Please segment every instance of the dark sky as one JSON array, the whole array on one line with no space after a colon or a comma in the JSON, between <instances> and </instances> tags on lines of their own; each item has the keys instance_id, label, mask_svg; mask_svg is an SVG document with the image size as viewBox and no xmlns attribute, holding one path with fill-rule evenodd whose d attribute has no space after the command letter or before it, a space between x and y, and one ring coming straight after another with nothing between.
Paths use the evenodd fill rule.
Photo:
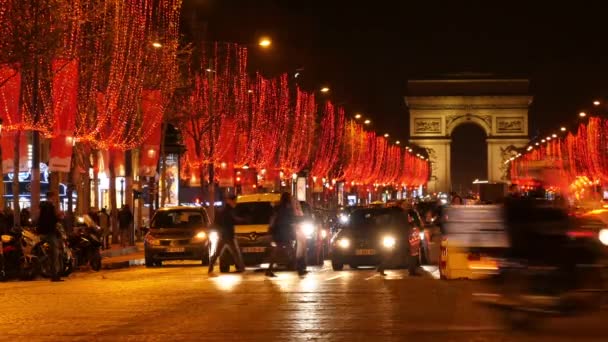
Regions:
<instances>
[{"instance_id":1,"label":"dark sky","mask_svg":"<svg viewBox=\"0 0 608 342\"><path fill-rule=\"evenodd\" d=\"M195 17L198 23L206 23L210 38L254 44L258 36L265 34L273 37L274 49L268 52L252 52L251 66L269 75L285 71L293 73L302 67L305 86L311 89L326 85L331 87L333 101L343 105L352 113L359 111L372 118L375 130L403 140L407 138L407 111L403 102L407 79L430 77L456 72L478 72L530 78L531 92L535 99L530 111L530 132L533 137L539 132L544 135L562 123L575 120L579 110L585 109L596 96L608 99L608 10L589 1L566 2L562 7L555 1L489 1L477 2L455 1L397 1L240 0L184 0L184 19Z\"/></svg>"}]
</instances>

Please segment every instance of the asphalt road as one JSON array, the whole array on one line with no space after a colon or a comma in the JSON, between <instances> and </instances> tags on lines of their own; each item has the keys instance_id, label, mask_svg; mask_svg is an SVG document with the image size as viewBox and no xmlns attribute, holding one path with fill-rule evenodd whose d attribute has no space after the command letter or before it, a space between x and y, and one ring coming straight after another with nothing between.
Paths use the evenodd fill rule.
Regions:
<instances>
[{"instance_id":1,"label":"asphalt road","mask_svg":"<svg viewBox=\"0 0 608 342\"><path fill-rule=\"evenodd\" d=\"M110 271L77 273L61 284L44 281L0 283L0 340L23 341L64 341L68 340L97 341L147 340L158 341L297 341L301 340L348 341L543 341L606 340L608 336L607 312L601 312L588 317L551 320L533 334L515 333L504 327L497 313L472 302L471 294L479 289L480 283L468 281L439 281L430 276L411 278L402 270L389 271L384 279L371 270L348 270L333 273L329 267L317 268L302 278L291 272L279 272L279 278L267 279L262 273L249 270L243 274L232 274L209 277L200 265L173 264L162 268L148 269L141 267Z\"/></svg>"}]
</instances>

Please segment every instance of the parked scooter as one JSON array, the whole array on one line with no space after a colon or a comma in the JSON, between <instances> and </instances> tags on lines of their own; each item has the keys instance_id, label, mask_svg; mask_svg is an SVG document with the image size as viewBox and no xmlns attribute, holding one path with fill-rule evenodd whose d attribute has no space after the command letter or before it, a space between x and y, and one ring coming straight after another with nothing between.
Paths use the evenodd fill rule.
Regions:
<instances>
[{"instance_id":1,"label":"parked scooter","mask_svg":"<svg viewBox=\"0 0 608 342\"><path fill-rule=\"evenodd\" d=\"M101 230L88 215L85 215L77 218L75 233L71 234L69 238L69 246L72 251L75 258L75 265L78 266L90 265L94 271L99 271L101 268L101 251L102 243Z\"/></svg>"},{"instance_id":2,"label":"parked scooter","mask_svg":"<svg viewBox=\"0 0 608 342\"><path fill-rule=\"evenodd\" d=\"M0 282L12 277L17 277L23 280L30 280L36 277L39 272L39 265L37 257L32 253L35 241L30 239L27 234L24 234L22 229L14 227L9 233L0 235Z\"/></svg>"}]
</instances>

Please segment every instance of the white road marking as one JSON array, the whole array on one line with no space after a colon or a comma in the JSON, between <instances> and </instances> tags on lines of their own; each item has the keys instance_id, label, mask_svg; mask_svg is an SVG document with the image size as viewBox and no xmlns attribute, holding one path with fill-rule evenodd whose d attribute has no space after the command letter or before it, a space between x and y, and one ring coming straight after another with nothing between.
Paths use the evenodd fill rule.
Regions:
<instances>
[{"instance_id":1,"label":"white road marking","mask_svg":"<svg viewBox=\"0 0 608 342\"><path fill-rule=\"evenodd\" d=\"M367 278L365 278L365 280L369 280L380 276L379 274L376 274Z\"/></svg>"},{"instance_id":2,"label":"white road marking","mask_svg":"<svg viewBox=\"0 0 608 342\"><path fill-rule=\"evenodd\" d=\"M339 275L338 275L331 277L327 279L325 279L325 281L329 281L337 279L343 277L343 275L341 274Z\"/></svg>"}]
</instances>

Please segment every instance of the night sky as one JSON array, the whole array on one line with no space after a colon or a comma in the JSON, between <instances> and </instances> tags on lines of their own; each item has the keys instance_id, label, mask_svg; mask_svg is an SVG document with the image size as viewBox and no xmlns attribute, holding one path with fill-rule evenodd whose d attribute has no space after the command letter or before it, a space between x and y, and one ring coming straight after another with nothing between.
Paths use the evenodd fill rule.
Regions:
<instances>
[{"instance_id":1,"label":"night sky","mask_svg":"<svg viewBox=\"0 0 608 342\"><path fill-rule=\"evenodd\" d=\"M272 51L262 52L252 51L250 66L270 76L285 72L295 73L300 68L304 87L310 90L326 85L332 89L331 100L344 106L351 115L360 112L372 118L376 132L386 132L403 141L408 137L408 114L404 102L407 80L460 72L491 73L498 76L530 78L534 102L530 110L530 135L546 134L563 124L574 122L579 111L588 109L595 98L608 99L608 11L587 1L569 2L561 8L555 1L504 2L490 6L490 2L386 1L341 1L191 0L184 0L184 32L204 29L209 39L255 44L257 37L264 34L272 37L274 44ZM454 140L454 152L484 140L468 133ZM471 165L461 172L473 179L483 175ZM452 155L456 162L465 155Z\"/></svg>"}]
</instances>

